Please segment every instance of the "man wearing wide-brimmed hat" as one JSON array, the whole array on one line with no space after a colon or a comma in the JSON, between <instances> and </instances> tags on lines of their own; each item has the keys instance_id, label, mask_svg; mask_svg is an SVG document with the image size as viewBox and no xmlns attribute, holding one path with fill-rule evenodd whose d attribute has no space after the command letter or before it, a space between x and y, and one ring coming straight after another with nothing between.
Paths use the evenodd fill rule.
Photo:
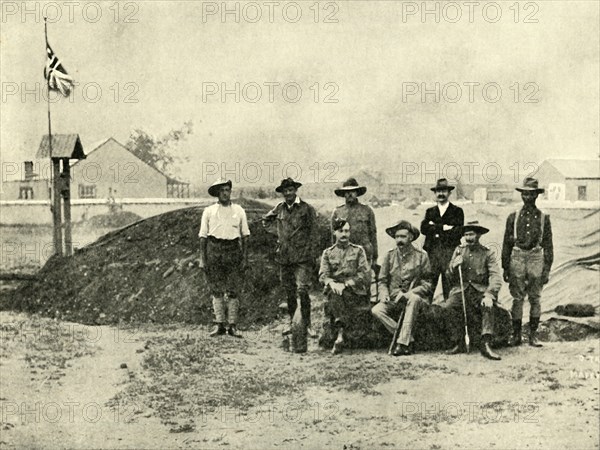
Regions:
<instances>
[{"instance_id":1,"label":"man wearing wide-brimmed hat","mask_svg":"<svg viewBox=\"0 0 600 450\"><path fill-rule=\"evenodd\" d=\"M358 198L366 193L367 189L365 186L360 186L355 178L350 178L343 183L342 188L338 188L334 191L337 196L345 198L345 203L335 208L333 212L331 220L332 228L336 220L341 219L348 221L351 229L350 242L363 247L366 253L370 266L377 264L378 255L377 232L374 212L370 207L359 202Z\"/></svg>"},{"instance_id":2,"label":"man wearing wide-brimmed hat","mask_svg":"<svg viewBox=\"0 0 600 450\"><path fill-rule=\"evenodd\" d=\"M372 314L383 323L390 333L394 334L398 323L391 315L398 316L405 309L404 318L398 338L393 351L394 356L408 355L414 353L413 342L413 328L420 312L429 305L431 290L431 270L428 256L425 252L415 248L412 244L420 235L419 230L407 221L403 220L393 226L386 229L386 233L396 241L396 247L388 252L384 257L378 279L379 303L372 308Z\"/></svg>"},{"instance_id":3,"label":"man wearing wide-brimmed hat","mask_svg":"<svg viewBox=\"0 0 600 450\"><path fill-rule=\"evenodd\" d=\"M490 230L480 225L477 221L472 221L460 228L465 237L465 243L457 247L452 256L447 272L447 276L451 284L451 288L448 300L442 305L445 310L449 325L450 338L455 345L447 354L453 354L460 353L463 349L465 322L463 300L465 304L469 334L472 338L476 338L476 331L480 331L481 338L480 349L482 355L489 359L500 360L499 356L492 351L491 344L494 331L494 316L493 307L497 300L502 281L499 268L494 253L479 242L481 236Z\"/></svg>"},{"instance_id":4,"label":"man wearing wide-brimmed hat","mask_svg":"<svg viewBox=\"0 0 600 450\"><path fill-rule=\"evenodd\" d=\"M550 217L537 208L535 203L540 193L544 193L544 189L540 188L536 179L527 177L516 190L520 192L523 202L523 207L509 215L507 219L502 251L502 266L504 270L504 280L509 282L509 288L513 301L512 309L513 333L511 344L517 346L521 344L521 334L524 298L527 297L530 304L529 325L529 345L536 347L542 346L537 339L537 330L540 322L541 308L540 302L543 286L549 282L549 275L553 261L553 241Z\"/></svg>"},{"instance_id":5,"label":"man wearing wide-brimmed hat","mask_svg":"<svg viewBox=\"0 0 600 450\"><path fill-rule=\"evenodd\" d=\"M432 288L434 292L441 275L444 299L448 298L450 288L445 273L455 248L460 245L461 233L460 228L464 223L464 212L461 208L449 202L449 197L455 186L450 185L447 179L443 178L437 181L431 189L435 194L437 205L427 209L424 219L421 223L420 231L425 237L424 250L428 253L432 270Z\"/></svg>"},{"instance_id":6,"label":"man wearing wide-brimmed hat","mask_svg":"<svg viewBox=\"0 0 600 450\"><path fill-rule=\"evenodd\" d=\"M241 273L247 266L247 241L250 234L245 211L240 205L231 203L231 196L232 184L231 180L220 179L213 183L208 190L209 195L218 198L218 202L205 208L202 214L199 236L201 245L200 266L205 272L211 295L216 326L209 336L215 336L227 333L235 337L241 337L238 332L236 326L238 322L239 300L238 295Z\"/></svg>"},{"instance_id":7,"label":"man wearing wide-brimmed hat","mask_svg":"<svg viewBox=\"0 0 600 450\"><path fill-rule=\"evenodd\" d=\"M283 179L275 190L285 199L263 217L263 225L267 226L276 221L278 240L276 255L276 260L280 267L280 278L282 286L286 292L288 312L290 317L290 322L282 334L286 335L290 333L292 319L299 301L303 318L311 336L316 336L310 327L310 313L311 303L309 292L311 281L311 274L317 254L316 223L316 211L312 206L300 199L296 191L303 185L291 178Z\"/></svg>"}]
</instances>

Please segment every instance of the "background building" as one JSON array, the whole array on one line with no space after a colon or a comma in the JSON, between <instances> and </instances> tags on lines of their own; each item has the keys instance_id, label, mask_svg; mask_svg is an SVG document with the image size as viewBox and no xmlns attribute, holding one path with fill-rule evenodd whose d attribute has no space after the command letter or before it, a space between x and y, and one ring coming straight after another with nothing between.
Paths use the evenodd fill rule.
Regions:
<instances>
[{"instance_id":1,"label":"background building","mask_svg":"<svg viewBox=\"0 0 600 450\"><path fill-rule=\"evenodd\" d=\"M71 199L81 199L189 198L190 191L189 184L170 177L141 160L113 138L108 138L87 153L85 159L76 161L71 164ZM25 161L20 179L2 182L2 200L46 200L50 198L50 162L47 160ZM71 135L53 135L53 147L69 144L69 139L59 139ZM41 146L48 140L46 135Z\"/></svg>"},{"instance_id":2,"label":"background building","mask_svg":"<svg viewBox=\"0 0 600 450\"><path fill-rule=\"evenodd\" d=\"M548 200L559 201L600 201L600 160L550 159L543 162L534 176L537 177L542 187L546 189L545 195Z\"/></svg>"}]
</instances>

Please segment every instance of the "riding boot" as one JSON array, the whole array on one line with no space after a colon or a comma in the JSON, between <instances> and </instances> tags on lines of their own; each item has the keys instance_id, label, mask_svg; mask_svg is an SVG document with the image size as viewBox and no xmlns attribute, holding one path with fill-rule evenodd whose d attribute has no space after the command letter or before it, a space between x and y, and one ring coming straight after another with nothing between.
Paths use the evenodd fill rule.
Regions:
<instances>
[{"instance_id":1,"label":"riding boot","mask_svg":"<svg viewBox=\"0 0 600 450\"><path fill-rule=\"evenodd\" d=\"M487 358L493 360L501 360L501 357L492 351L490 344L491 342L491 335L487 334L483 336L482 337L482 341L480 351L481 349L481 354Z\"/></svg>"},{"instance_id":2,"label":"riding boot","mask_svg":"<svg viewBox=\"0 0 600 450\"><path fill-rule=\"evenodd\" d=\"M512 322L513 330L513 334L509 342L510 347L511 346L520 346L522 342L522 320L513 320Z\"/></svg>"},{"instance_id":3,"label":"riding boot","mask_svg":"<svg viewBox=\"0 0 600 450\"><path fill-rule=\"evenodd\" d=\"M292 318L287 318L282 331L282 335L284 336L288 336L291 334L292 324Z\"/></svg>"},{"instance_id":4,"label":"riding boot","mask_svg":"<svg viewBox=\"0 0 600 450\"><path fill-rule=\"evenodd\" d=\"M530 316L529 327L529 345L533 347L542 347L543 345L538 341L537 336L537 332L540 321L540 318L531 318Z\"/></svg>"}]
</instances>

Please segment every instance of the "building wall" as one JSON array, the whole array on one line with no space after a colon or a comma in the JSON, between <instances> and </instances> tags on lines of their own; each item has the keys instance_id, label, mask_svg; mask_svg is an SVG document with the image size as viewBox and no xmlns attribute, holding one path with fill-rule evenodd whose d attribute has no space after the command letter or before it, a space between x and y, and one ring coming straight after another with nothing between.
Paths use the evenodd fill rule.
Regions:
<instances>
[{"instance_id":1,"label":"building wall","mask_svg":"<svg viewBox=\"0 0 600 450\"><path fill-rule=\"evenodd\" d=\"M560 171L547 161L544 161L539 167L537 172L532 176L538 179L540 187L544 188L546 191L542 198L554 198L553 193L549 191L554 188L550 184L561 185L565 185L565 192L566 190L566 185L564 176ZM570 200L566 195L565 193L565 200Z\"/></svg>"},{"instance_id":2,"label":"building wall","mask_svg":"<svg viewBox=\"0 0 600 450\"><path fill-rule=\"evenodd\" d=\"M537 172L534 176L539 180L540 186L546 189L546 193L545 198L548 198L549 188L552 184L564 186L564 200L572 202L579 200L579 186L586 186L586 201L600 201L600 179L567 179L556 167L545 160L540 166Z\"/></svg>"},{"instance_id":3,"label":"building wall","mask_svg":"<svg viewBox=\"0 0 600 450\"><path fill-rule=\"evenodd\" d=\"M566 189L566 201L579 201L579 186L586 186L586 201L600 201L600 179L568 179L565 181Z\"/></svg>"},{"instance_id":4,"label":"building wall","mask_svg":"<svg viewBox=\"0 0 600 450\"><path fill-rule=\"evenodd\" d=\"M139 159L118 142L111 138L88 155L86 159L82 160L71 166L71 199L78 199L90 198L107 199L111 193L115 199L126 198L167 198L167 177ZM19 200L22 188L31 187L33 191L33 200L47 200L49 182L45 177L32 180L24 180L21 173L21 179L7 181L3 180L0 191L0 200ZM36 161L36 172L43 177L49 175L49 161ZM80 189L84 188L94 197L86 197Z\"/></svg>"},{"instance_id":5,"label":"building wall","mask_svg":"<svg viewBox=\"0 0 600 450\"><path fill-rule=\"evenodd\" d=\"M111 193L116 198L167 198L167 178L162 174L138 158L116 141L111 138L88 155L86 159L80 161L71 167L71 194L73 199L86 198L84 193L79 190L87 188L89 195L95 188L95 198L108 198Z\"/></svg>"},{"instance_id":6,"label":"building wall","mask_svg":"<svg viewBox=\"0 0 600 450\"><path fill-rule=\"evenodd\" d=\"M52 215L49 201L31 200L33 201L3 201L0 205L0 226L35 225L52 225ZM173 210L195 206L205 206L215 202L213 198L196 198L194 199L133 199L118 201L116 203L120 210L133 213L145 218ZM97 200L72 200L71 209L72 223L82 223L94 216L111 214L111 207L104 198ZM201 216L196 220L199 228Z\"/></svg>"},{"instance_id":7,"label":"building wall","mask_svg":"<svg viewBox=\"0 0 600 450\"><path fill-rule=\"evenodd\" d=\"M49 190L50 185L48 180L40 179L33 180L15 180L3 182L0 191L0 200L46 200L50 199ZM30 192L33 192L33 197L27 197L29 198L22 197L22 189L26 189L29 188Z\"/></svg>"}]
</instances>

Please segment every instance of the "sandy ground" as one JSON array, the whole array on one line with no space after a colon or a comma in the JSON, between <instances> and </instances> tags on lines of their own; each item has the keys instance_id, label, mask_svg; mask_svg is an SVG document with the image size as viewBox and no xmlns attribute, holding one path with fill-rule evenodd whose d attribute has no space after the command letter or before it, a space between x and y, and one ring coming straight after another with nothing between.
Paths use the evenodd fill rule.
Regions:
<instances>
[{"instance_id":1,"label":"sandy ground","mask_svg":"<svg viewBox=\"0 0 600 450\"><path fill-rule=\"evenodd\" d=\"M392 358L383 351L357 350L334 356L311 341L307 355L293 355L280 350L281 339L276 325L245 333L245 340L207 338L207 327L183 325L148 327L141 330L112 326L92 327L4 311L0 313L0 448L272 448L428 448L556 448L593 449L599 447L600 344L597 338L570 342L549 342L541 349L524 347L499 349L503 361L486 361L476 351L468 355L447 356L439 352L422 353L406 358ZM545 318L561 301L594 301L598 309L598 271L574 264L556 272L544 293ZM553 214L557 255L556 267L572 263L573 258L591 255L597 248L597 236L588 233L598 229L599 215L586 219L586 228L574 242L564 237L573 224L583 219L558 212ZM376 210L381 252L393 245L383 228L403 216L417 225L424 211L390 207ZM485 240L487 245L501 242L502 224L511 207L490 210L475 205L465 206L466 213L495 225ZM504 286L500 297L508 297ZM317 317L322 307L313 308Z\"/></svg>"},{"instance_id":2,"label":"sandy ground","mask_svg":"<svg viewBox=\"0 0 600 450\"><path fill-rule=\"evenodd\" d=\"M473 351L470 355L446 356L438 352L418 354L408 358L393 358L380 351L349 351L335 357L312 342L307 355L292 355L277 348L278 335L266 329L247 334L244 341L226 337L217 342L206 337L206 329L193 328L135 331L113 327L86 327L76 324L61 323L62 334L49 333L52 321L2 311L2 355L0 397L2 403L1 448L322 448L327 445L336 448L599 448L599 340L548 343L541 349L526 347L499 350L504 360L491 363ZM235 361L239 376L250 373L257 377L270 368L282 369L283 376L301 378L305 386L289 395L269 395L268 391L253 394L259 401L249 408L226 405L205 409L196 404L189 414L179 407L186 401L175 388L167 398L149 400L149 392L130 389L134 385L151 386L147 363L153 351L147 343L182 337L201 346L208 341L225 350L227 359ZM206 386L185 367L178 368L190 380L186 388L201 392ZM331 382L333 374L349 366L358 368L341 383ZM226 379L225 368L215 368Z\"/></svg>"}]
</instances>

